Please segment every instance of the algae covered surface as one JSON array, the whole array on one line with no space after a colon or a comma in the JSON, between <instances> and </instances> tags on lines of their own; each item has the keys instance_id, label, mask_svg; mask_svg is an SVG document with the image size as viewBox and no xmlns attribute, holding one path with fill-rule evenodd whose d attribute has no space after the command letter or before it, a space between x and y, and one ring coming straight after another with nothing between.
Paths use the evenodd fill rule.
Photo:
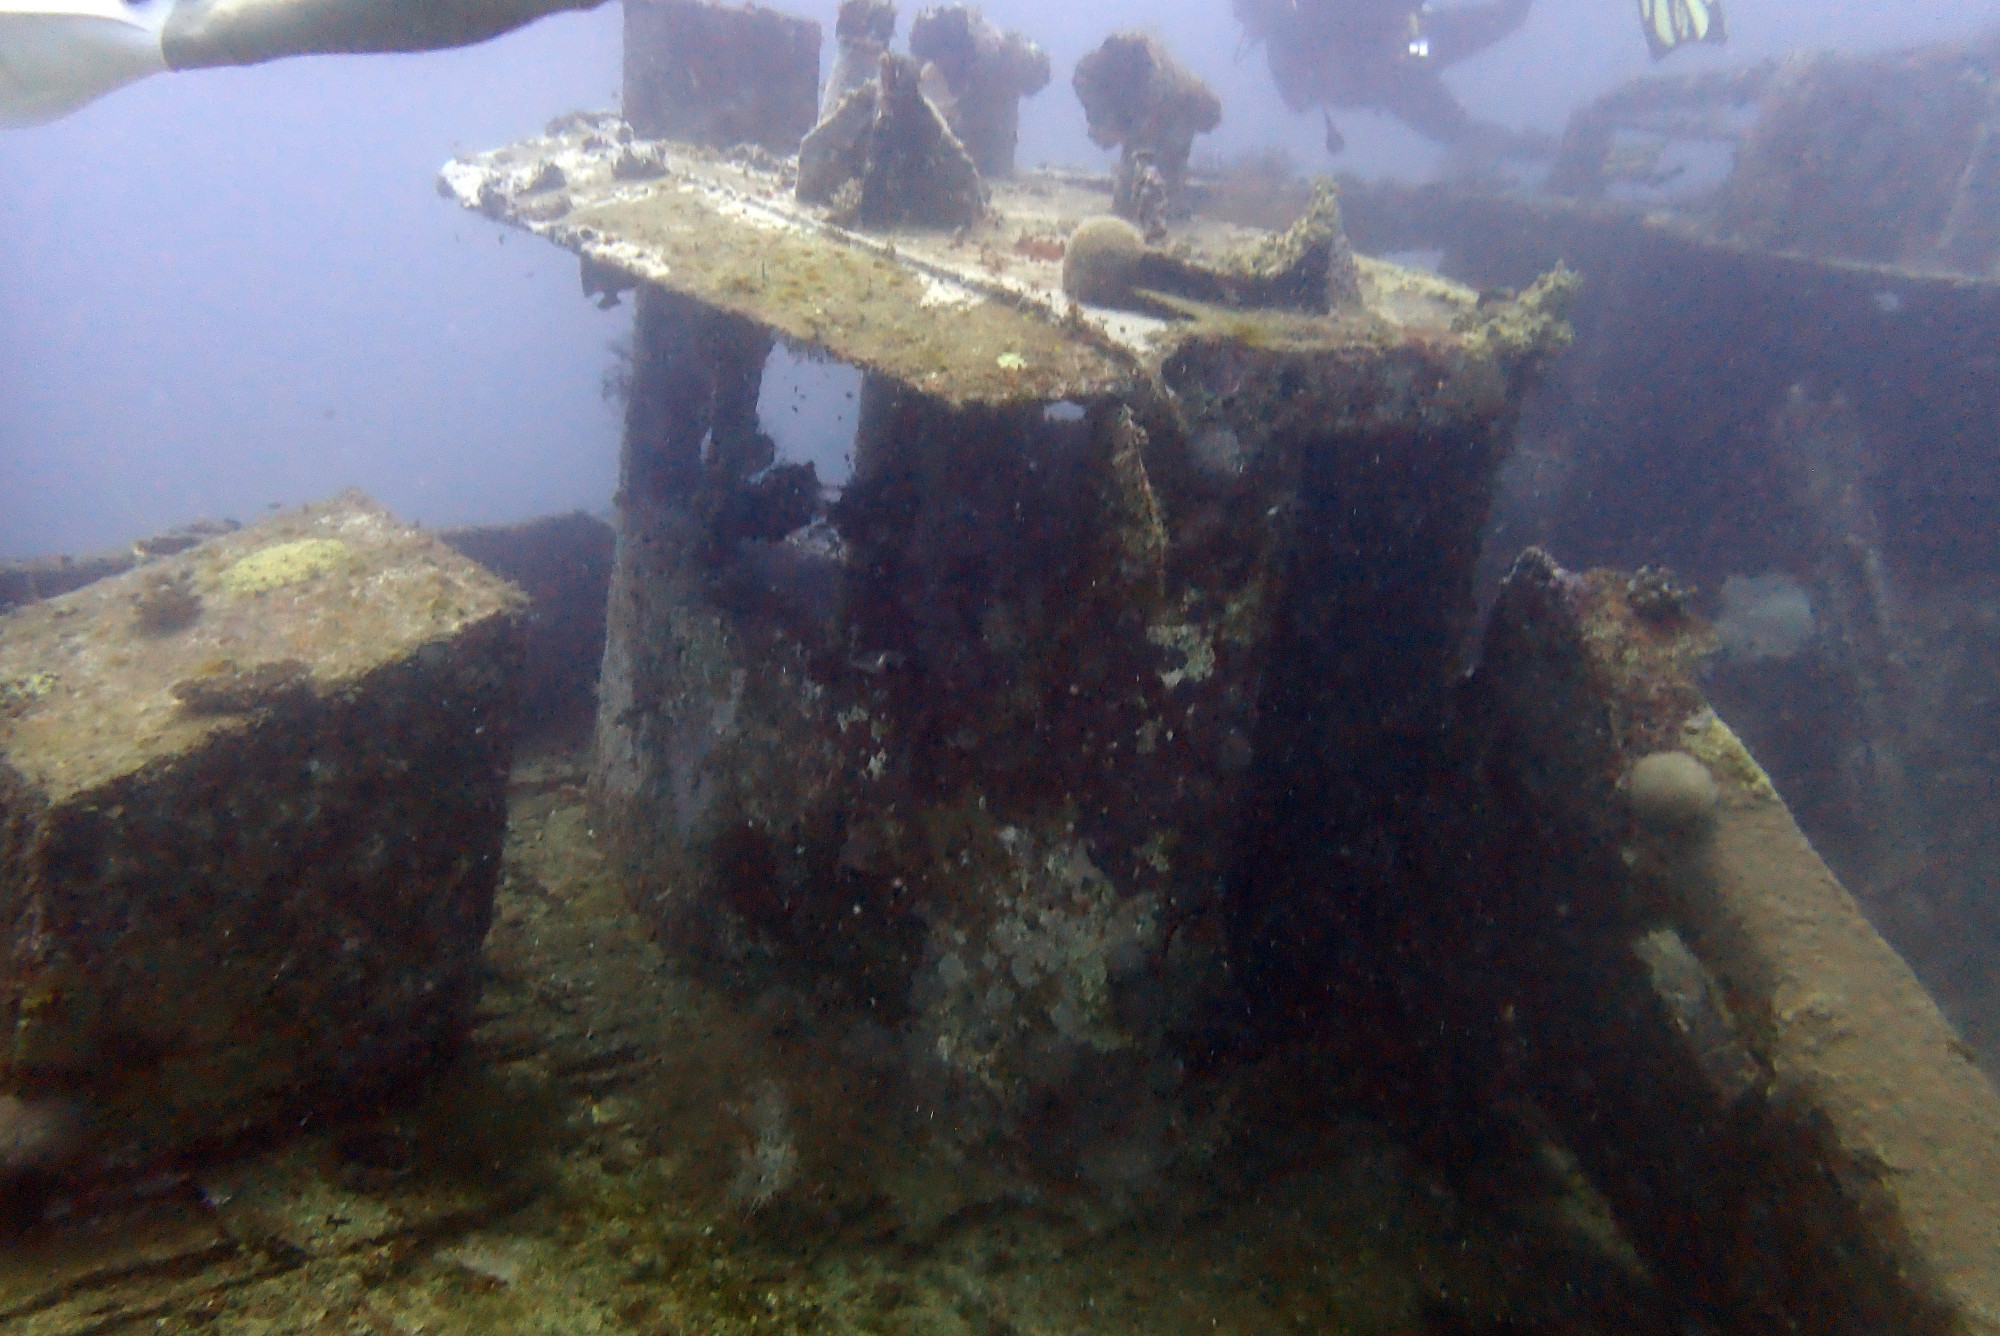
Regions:
<instances>
[{"instance_id":1,"label":"algae covered surface","mask_svg":"<svg viewBox=\"0 0 2000 1336\"><path fill-rule=\"evenodd\" d=\"M1115 1211L1054 1195L996 1196L952 1160L876 1136L867 1055L823 1063L813 1083L776 1084L770 1073L807 1070L798 1053L822 1041L796 1017L745 1012L672 971L614 885L585 813L581 756L562 747L532 751L515 764L504 872L486 955L487 987L469 1052L420 1091L264 1150L164 1175L139 1194L72 1201L0 1249L0 1328L16 1336L66 1336L112 1330L230 1333L936 1333L1415 1332L1451 1313L1533 1319L1563 1303L1534 1280L1553 1261L1547 1238L1590 1253L1585 1226L1551 1230L1477 1210L1370 1123L1304 1115L1295 1074L1245 1090L1264 1140L1221 1149L1209 1170L1143 1210ZM1583 1221L1584 1205L1556 1193L1531 1210ZM887 1200L856 1191L863 1173L891 1186ZM759 1183L756 1172L789 1157L790 1174Z\"/></svg>"},{"instance_id":2,"label":"algae covered surface","mask_svg":"<svg viewBox=\"0 0 2000 1336\"><path fill-rule=\"evenodd\" d=\"M681 145L641 142L620 149L608 124L585 121L509 148L446 165L440 188L466 205L518 224L629 280L654 283L767 327L781 336L955 402L1087 399L1117 390L1134 379L1136 360L1081 324L1065 327L1052 301L1057 266L1030 257L1038 237L988 221L947 233L917 228L854 232L793 199L791 173Z\"/></svg>"},{"instance_id":3,"label":"algae covered surface","mask_svg":"<svg viewBox=\"0 0 2000 1336\"><path fill-rule=\"evenodd\" d=\"M519 596L426 536L411 532L358 494L349 494L219 538L66 596L12 612L0 648L0 740L23 775L58 798L188 751L218 731L233 729L276 690L308 686L322 694L350 687L373 670L519 607Z\"/></svg>"},{"instance_id":4,"label":"algae covered surface","mask_svg":"<svg viewBox=\"0 0 2000 1336\"><path fill-rule=\"evenodd\" d=\"M1164 316L1216 314L1149 292L1150 315L1075 302L1063 289L1064 248L1081 226L1110 212L1110 192L1060 173L1031 173L992 183L985 214L959 228L848 228L834 212L795 200L796 171L749 156L636 139L616 120L579 114L518 145L449 162L439 175L440 190L463 205L524 228L582 256L588 281L619 288L651 283L766 327L779 336L954 404L1089 401L1132 392L1189 332ZM1211 324L1227 336L1292 348L1377 348L1411 329L1455 334L1476 359L1518 359L1561 346L1561 308L1576 279L1562 270L1498 312L1485 311L1476 292L1377 261L1356 262L1346 245L1332 188L1323 184L1303 218L1277 235L1201 217L1180 220L1155 260L1202 274L1204 292L1237 295ZM1346 318L1324 319L1329 297Z\"/></svg>"},{"instance_id":5,"label":"algae covered surface","mask_svg":"<svg viewBox=\"0 0 2000 1336\"><path fill-rule=\"evenodd\" d=\"M297 539L260 548L226 566L217 574L216 583L223 590L234 594L259 593L308 580L335 570L351 551L346 543L338 539Z\"/></svg>"},{"instance_id":6,"label":"algae covered surface","mask_svg":"<svg viewBox=\"0 0 2000 1336\"><path fill-rule=\"evenodd\" d=\"M620 200L581 208L564 225L596 229L651 249L701 255L700 265L677 265L657 278L722 309L749 316L795 342L838 349L841 356L950 397L977 399L1055 399L1092 396L1128 377L1129 369L1100 350L1066 336L1059 328L1000 303L927 278L870 249L831 245L802 231L745 226L716 211L701 191L660 182L645 199Z\"/></svg>"}]
</instances>

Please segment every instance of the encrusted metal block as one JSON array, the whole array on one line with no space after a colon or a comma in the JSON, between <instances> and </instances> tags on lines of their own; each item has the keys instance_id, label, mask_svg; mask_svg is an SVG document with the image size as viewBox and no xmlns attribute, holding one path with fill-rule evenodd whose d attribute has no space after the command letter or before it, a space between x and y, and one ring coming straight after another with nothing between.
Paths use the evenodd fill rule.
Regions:
<instances>
[{"instance_id":1,"label":"encrusted metal block","mask_svg":"<svg viewBox=\"0 0 2000 1336\"><path fill-rule=\"evenodd\" d=\"M79 1158L128 1163L227 1138L254 1124L383 1088L449 1053L466 1028L502 841L522 598L512 587L352 494L237 532L0 618L0 1025L0 1095L21 1127L40 1114L35 1144L9 1151L23 1172Z\"/></svg>"},{"instance_id":2,"label":"encrusted metal block","mask_svg":"<svg viewBox=\"0 0 2000 1336\"><path fill-rule=\"evenodd\" d=\"M778 154L792 153L817 118L820 24L755 5L725 5L696 0L632 0L625 8L624 114L635 131L646 138L663 137L719 148L752 143Z\"/></svg>"}]
</instances>

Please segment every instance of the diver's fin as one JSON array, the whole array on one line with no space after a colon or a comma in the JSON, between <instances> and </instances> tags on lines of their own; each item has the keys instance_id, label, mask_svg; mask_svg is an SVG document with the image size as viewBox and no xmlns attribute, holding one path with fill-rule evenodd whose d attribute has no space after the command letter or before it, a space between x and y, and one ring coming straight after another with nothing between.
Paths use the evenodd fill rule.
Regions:
<instances>
[{"instance_id":1,"label":"diver's fin","mask_svg":"<svg viewBox=\"0 0 2000 1336\"><path fill-rule=\"evenodd\" d=\"M22 127L57 119L124 85L166 69L159 36L172 0L136 5L120 0L0 0L0 127Z\"/></svg>"},{"instance_id":2,"label":"diver's fin","mask_svg":"<svg viewBox=\"0 0 2000 1336\"><path fill-rule=\"evenodd\" d=\"M1640 18L1651 55L1656 60L1688 42L1723 43L1727 38L1721 0L1639 0Z\"/></svg>"},{"instance_id":3,"label":"diver's fin","mask_svg":"<svg viewBox=\"0 0 2000 1336\"><path fill-rule=\"evenodd\" d=\"M1332 120L1329 111L1322 107L1325 136L1325 146L1328 153L1334 155L1341 153L1345 147L1344 137Z\"/></svg>"}]
</instances>

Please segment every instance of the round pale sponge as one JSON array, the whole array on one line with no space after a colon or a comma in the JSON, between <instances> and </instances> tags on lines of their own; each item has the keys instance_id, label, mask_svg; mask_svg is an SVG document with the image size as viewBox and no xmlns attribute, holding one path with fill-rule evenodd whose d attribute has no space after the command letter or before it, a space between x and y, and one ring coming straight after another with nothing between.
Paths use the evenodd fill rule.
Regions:
<instances>
[{"instance_id":1,"label":"round pale sponge","mask_svg":"<svg viewBox=\"0 0 2000 1336\"><path fill-rule=\"evenodd\" d=\"M1066 244L1062 276L1063 291L1076 301L1097 305L1120 305L1128 302L1147 250L1141 231L1120 217L1105 215L1087 218L1074 229Z\"/></svg>"},{"instance_id":2,"label":"round pale sponge","mask_svg":"<svg viewBox=\"0 0 2000 1336\"><path fill-rule=\"evenodd\" d=\"M1642 826L1659 833L1684 834L1700 831L1712 819L1720 798L1718 785L1708 769L1696 758L1682 750L1651 753L1633 765L1627 789L1634 814Z\"/></svg>"}]
</instances>

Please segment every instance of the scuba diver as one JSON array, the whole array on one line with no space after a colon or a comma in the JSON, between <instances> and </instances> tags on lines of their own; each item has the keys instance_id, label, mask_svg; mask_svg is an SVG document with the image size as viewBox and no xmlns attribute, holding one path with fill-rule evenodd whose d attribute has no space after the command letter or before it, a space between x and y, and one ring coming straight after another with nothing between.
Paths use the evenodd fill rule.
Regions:
<instances>
[{"instance_id":1,"label":"scuba diver","mask_svg":"<svg viewBox=\"0 0 2000 1336\"><path fill-rule=\"evenodd\" d=\"M601 0L0 0L0 126L28 125L58 118L123 85L159 72L258 63L293 55L427 51L477 43L557 11L594 8ZM1433 139L1450 144L1511 139L1507 131L1475 122L1441 81L1441 70L1504 39L1524 23L1533 0L1499 0L1437 9L1411 0L1232 0L1249 36L1266 44L1271 70L1287 105L1297 112L1318 104L1325 115L1329 150L1338 152L1341 141L1327 107L1376 107L1390 112ZM1719 42L1725 39L1720 0L1640 0L1641 25L1656 59L1686 42Z\"/></svg>"},{"instance_id":2,"label":"scuba diver","mask_svg":"<svg viewBox=\"0 0 2000 1336\"><path fill-rule=\"evenodd\" d=\"M1505 139L1507 131L1475 121L1443 82L1442 70L1501 41L1523 25L1534 0L1498 0L1440 9L1401 0L1233 0L1235 14L1251 39L1263 41L1273 79L1287 107L1297 113L1317 104L1325 119L1329 152L1338 152L1344 143L1330 116L1333 108L1372 108L1388 112L1432 140L1454 147Z\"/></svg>"},{"instance_id":3,"label":"scuba diver","mask_svg":"<svg viewBox=\"0 0 2000 1336\"><path fill-rule=\"evenodd\" d=\"M30 125L59 118L124 85L162 71L254 64L293 55L427 51L474 44L554 12L594 8L599 0L95 0L0 0L0 127Z\"/></svg>"},{"instance_id":4,"label":"scuba diver","mask_svg":"<svg viewBox=\"0 0 2000 1336\"><path fill-rule=\"evenodd\" d=\"M1474 120L1444 83L1442 70L1492 46L1521 28L1534 0L1495 0L1443 7L1406 0L1233 0L1233 9L1251 42L1263 42L1272 75L1285 104L1296 113L1319 105L1325 123L1328 152L1338 153L1345 144L1330 115L1333 108L1371 108L1388 112L1428 138L1457 149L1506 153L1526 142L1504 128ZM1724 33L1719 0L1640 0L1640 17L1647 41L1655 59L1687 41L1722 41Z\"/></svg>"}]
</instances>

